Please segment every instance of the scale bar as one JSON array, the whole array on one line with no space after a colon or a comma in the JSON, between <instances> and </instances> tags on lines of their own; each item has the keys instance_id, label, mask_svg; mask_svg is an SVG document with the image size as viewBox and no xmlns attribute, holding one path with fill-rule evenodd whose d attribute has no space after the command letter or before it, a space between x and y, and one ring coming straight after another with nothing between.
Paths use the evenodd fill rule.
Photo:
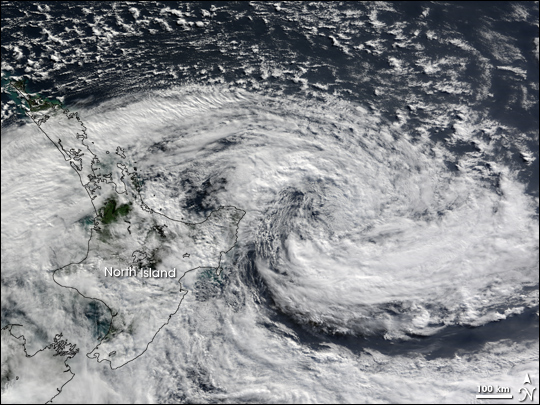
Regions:
<instances>
[{"instance_id":1,"label":"scale bar","mask_svg":"<svg viewBox=\"0 0 540 405\"><path fill-rule=\"evenodd\" d=\"M476 399L513 399L513 395L509 394L502 394L498 395L476 395Z\"/></svg>"}]
</instances>

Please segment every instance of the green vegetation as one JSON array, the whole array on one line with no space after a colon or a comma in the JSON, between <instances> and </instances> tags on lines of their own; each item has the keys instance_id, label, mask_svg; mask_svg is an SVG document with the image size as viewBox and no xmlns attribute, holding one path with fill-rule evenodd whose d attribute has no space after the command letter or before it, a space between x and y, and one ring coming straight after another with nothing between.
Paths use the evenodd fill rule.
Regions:
<instances>
[{"instance_id":1,"label":"green vegetation","mask_svg":"<svg viewBox=\"0 0 540 405\"><path fill-rule=\"evenodd\" d=\"M118 221L119 217L126 216L131 210L131 203L121 205L117 207L117 202L113 199L108 200L104 207L101 209L102 221L100 221L104 224L109 224Z\"/></svg>"},{"instance_id":2,"label":"green vegetation","mask_svg":"<svg viewBox=\"0 0 540 405\"><path fill-rule=\"evenodd\" d=\"M17 82L3 78L2 79L2 87L6 89L10 98L14 101L16 106L17 106L19 112L23 117L25 114L21 98L19 94L14 88L18 88L15 83L19 83L20 81Z\"/></svg>"},{"instance_id":3,"label":"green vegetation","mask_svg":"<svg viewBox=\"0 0 540 405\"><path fill-rule=\"evenodd\" d=\"M19 90L25 92L26 84L25 80L21 79L22 80L12 80L11 83L13 86L14 87Z\"/></svg>"},{"instance_id":4,"label":"green vegetation","mask_svg":"<svg viewBox=\"0 0 540 405\"><path fill-rule=\"evenodd\" d=\"M59 105L60 103L59 101L53 100L47 99L49 98L41 97L40 95L36 95L34 96L30 96L27 100L28 105L30 109L32 112L45 110L53 108L55 104Z\"/></svg>"},{"instance_id":5,"label":"green vegetation","mask_svg":"<svg viewBox=\"0 0 540 405\"><path fill-rule=\"evenodd\" d=\"M13 80L10 82L13 87L23 94L23 98L31 112L41 111L49 109L54 108L55 105L62 105L58 100L51 100L38 94L33 95L29 94L26 88L27 82L23 79L20 80ZM19 98L18 95L17 93L17 98Z\"/></svg>"}]
</instances>

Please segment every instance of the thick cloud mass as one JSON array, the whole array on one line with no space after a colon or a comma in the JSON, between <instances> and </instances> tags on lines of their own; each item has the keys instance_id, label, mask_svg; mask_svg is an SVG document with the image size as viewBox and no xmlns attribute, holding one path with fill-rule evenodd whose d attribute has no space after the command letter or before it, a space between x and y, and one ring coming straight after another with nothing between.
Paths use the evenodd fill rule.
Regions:
<instances>
[{"instance_id":1,"label":"thick cloud mass","mask_svg":"<svg viewBox=\"0 0 540 405\"><path fill-rule=\"evenodd\" d=\"M509 387L518 404L526 372L538 394L538 272L539 2L532 2L408 2L2 2L2 7L2 150L1 322L15 333L2 340L2 403L48 396L73 375L54 401L61 403L217 403L222 402L293 403L471 403L479 385ZM83 187L91 165L76 173L64 159L88 163L94 154L100 159L99 170L123 190L121 176L135 171L147 207L174 219L199 224L220 206L234 206L247 212L239 224L237 245L221 258L220 270L200 269L181 279L186 292L177 313L169 319L142 356L116 370L87 357L111 328L109 308L53 281L54 270L85 258L96 210ZM33 122L20 114L19 97L12 84L24 79L26 92L61 102L82 120L49 119L44 126L54 142L84 131L83 160L76 160L81 138L63 142L64 157ZM164 309L153 293L137 293L121 283L128 298L119 305L135 311L141 328L167 321L137 310L133 300ZM59 335L80 351L65 361L43 349ZM190 266L184 244L171 242L182 258L172 258L166 267ZM117 358L130 347L124 341L104 353ZM112 256L133 253L124 244L106 249ZM113 286L107 286L111 297L125 297Z\"/></svg>"},{"instance_id":2,"label":"thick cloud mass","mask_svg":"<svg viewBox=\"0 0 540 405\"><path fill-rule=\"evenodd\" d=\"M538 235L533 200L525 194L513 171L497 161L484 161L473 153L457 158L439 144L426 139L415 140L359 107L341 102L309 102L291 98L271 98L243 92L230 92L223 89L192 87L146 96L141 101L111 109L108 105L89 113L94 132L115 134L115 142L126 142L146 177L146 199L173 213L185 204L208 210L220 204L233 204L249 212L242 224L241 249L255 249L255 266L278 307L301 323L312 324L324 331L357 334L383 333L387 338L402 337L405 333L430 334L445 324L480 325L517 311L535 299L521 290L537 283ZM194 191L193 183L204 186Z\"/></svg>"},{"instance_id":3,"label":"thick cloud mass","mask_svg":"<svg viewBox=\"0 0 540 405\"><path fill-rule=\"evenodd\" d=\"M304 402L420 400L443 402L452 388L452 401L470 399L476 383L515 382L524 370L531 370L538 355L537 343L500 341L477 346L478 353L428 360L422 354L390 356L369 348L358 354L332 341L316 349L299 335L307 331L325 339L337 335L365 336L398 342L412 335L432 335L452 325L480 326L537 305L537 291L526 287L538 285L538 222L534 202L509 166L478 153L455 154L427 137L414 138L357 105L336 100L302 100L288 96L272 97L218 87L186 87L112 100L79 112L98 156L121 145L142 176L144 201L154 209L172 217L196 221L221 205L233 205L248 212L240 224L237 247L224 258L222 276L203 273L192 285L178 312L137 362L113 372L79 355L69 362L76 377L63 389L62 400L87 401L89 386L101 387L93 398L98 401L183 401ZM33 210L61 212L65 229L74 228L74 253L82 256L85 231L81 218L88 214L83 194L69 198L69 188L54 187L58 200ZM69 340L91 349L93 340L76 316L64 319L53 312L27 312L25 322L39 330L70 331ZM49 237L52 227L42 223L26 234L26 241L37 241L41 263L56 262L50 251L70 250ZM21 146L38 135L27 125L5 131L3 154L35 153ZM48 289L47 307L72 312L71 303L53 292L57 285L48 285L44 275L43 286ZM7 192L17 177L18 166L6 164L5 200L13 208L18 195ZM13 255L6 254L6 281L19 277ZM23 305L39 298L28 296L27 288L9 291ZM53 186L52 171L34 175ZM14 220L25 213L24 203L19 210L9 210ZM55 161L53 153L41 156L44 166ZM294 323L279 323L283 314ZM5 235L18 234L14 228L5 230ZM508 363L517 365L510 377ZM434 387L428 396L421 387Z\"/></svg>"}]
</instances>

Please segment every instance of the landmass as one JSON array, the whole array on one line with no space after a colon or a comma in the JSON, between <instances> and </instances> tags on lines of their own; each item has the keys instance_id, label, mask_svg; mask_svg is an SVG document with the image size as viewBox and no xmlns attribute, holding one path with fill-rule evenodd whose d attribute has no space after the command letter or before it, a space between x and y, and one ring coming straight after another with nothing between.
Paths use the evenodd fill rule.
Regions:
<instances>
[{"instance_id":1,"label":"landmass","mask_svg":"<svg viewBox=\"0 0 540 405\"><path fill-rule=\"evenodd\" d=\"M73 263L55 270L53 274L54 281L60 286L73 289L84 297L93 299L105 306L110 314L110 325L88 357L109 362L112 369L120 367L142 355L159 331L178 310L183 298L188 291L183 288L183 277L204 268L212 268L219 273L222 255L235 246L239 222L246 212L233 206L219 207L200 223L189 223L169 217L155 211L145 203L141 195L142 181L133 162L123 147L117 146L115 153L98 154L88 136L86 127L77 113L72 113L60 103L28 92L24 81L13 81L12 86L18 95L25 113L58 150L64 159L76 172L94 208L93 220L81 219L82 223L90 223L92 227L86 256L80 263ZM175 269L174 277L111 277L106 275L105 267L119 269L130 267L140 269Z\"/></svg>"}]
</instances>

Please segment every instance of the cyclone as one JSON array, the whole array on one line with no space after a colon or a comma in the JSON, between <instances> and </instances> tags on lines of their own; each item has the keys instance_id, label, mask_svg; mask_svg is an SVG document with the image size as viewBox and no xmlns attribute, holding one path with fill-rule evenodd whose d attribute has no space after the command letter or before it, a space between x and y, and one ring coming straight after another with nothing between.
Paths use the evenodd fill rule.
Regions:
<instances>
[{"instance_id":1,"label":"cyclone","mask_svg":"<svg viewBox=\"0 0 540 405\"><path fill-rule=\"evenodd\" d=\"M537 284L538 238L534 200L526 194L514 171L502 163L476 154L455 155L441 143L425 137L413 137L363 107L329 97L325 100L303 100L288 96L269 96L217 87L186 86L162 92L112 101L85 112L90 131L105 140L114 135L116 141L125 143L137 162L144 181L143 193L147 202L174 216L180 214L180 207L187 207L186 216L199 215L225 203L241 207L247 212L240 230L238 272L254 272L278 309L307 328L324 333L368 336L377 335L389 340L413 335L431 335L449 325L479 326L518 313L537 299L528 288Z\"/></svg>"},{"instance_id":2,"label":"cyclone","mask_svg":"<svg viewBox=\"0 0 540 405\"><path fill-rule=\"evenodd\" d=\"M98 397L103 401L114 399L117 391L129 401L254 402L307 402L356 401L377 398L393 402L394 392L411 383L435 387L425 401L439 401L451 380L459 398L470 396L470 382L482 370L486 383L494 378L511 383L521 368L501 378L509 361L532 368L538 351L529 345L534 328L524 327L537 307L538 219L535 198L528 195L517 170L492 153L459 153L434 136L415 136L360 105L328 96L320 99L250 92L222 86L184 85L176 88L109 99L95 105L71 105L84 123L93 152L99 157L121 145L128 163L138 170L143 201L155 212L187 222L199 223L222 206L234 206L246 212L238 227L237 244L223 257L217 272L205 271L181 287L187 292L175 312L147 345L143 356L108 375L109 383L102 383L102 363L88 364L81 355L70 362L73 377L62 392L83 402L86 382L103 387ZM8 203L5 211L14 223L36 222L30 241L21 251L3 256L11 291L22 297L20 305L29 315L34 301L23 290L32 280L23 280L20 270L40 261L43 271L37 273L48 304L27 318L36 325L48 318L56 331L69 325L70 335L89 356L98 342L97 330L107 330L110 321L102 307L79 297L74 306L72 291L52 282L50 269L83 260L90 235L87 220L94 210L73 169L58 163L58 152L29 119L24 124L7 128L3 137L3 156L12 158L5 164L4 201L33 201L29 204ZM477 345L471 353L463 352L451 339L463 339L463 330L474 330ZM14 240L29 240L23 226L5 229L5 236ZM504 337L506 328L515 328L523 336L510 345ZM51 117L46 132L52 136L65 129ZM50 310L72 312L73 318L47 316ZM401 398L415 402L419 392L411 389ZM131 380L145 381L133 390ZM38 189L42 200L31 198ZM80 322L89 312L97 315ZM324 375L325 385L316 383Z\"/></svg>"},{"instance_id":3,"label":"cyclone","mask_svg":"<svg viewBox=\"0 0 540 405\"><path fill-rule=\"evenodd\" d=\"M538 401L539 196L538 191L538 2L473 3L399 2L6 2L2 3L2 275L2 403L483 403L482 393L512 395L510 402Z\"/></svg>"}]
</instances>

